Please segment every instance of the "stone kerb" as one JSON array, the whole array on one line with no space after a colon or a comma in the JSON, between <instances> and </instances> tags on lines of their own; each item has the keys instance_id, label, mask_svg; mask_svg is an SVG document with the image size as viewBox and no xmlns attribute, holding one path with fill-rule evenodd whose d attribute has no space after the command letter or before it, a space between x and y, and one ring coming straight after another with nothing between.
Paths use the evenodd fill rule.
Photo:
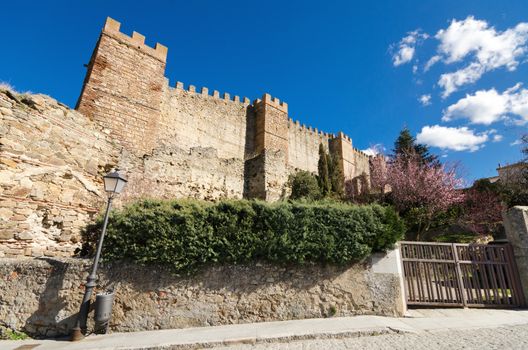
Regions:
<instances>
[{"instance_id":1,"label":"stone kerb","mask_svg":"<svg viewBox=\"0 0 528 350\"><path fill-rule=\"evenodd\" d=\"M507 238L512 245L514 252L515 260L517 265L522 287L525 300L525 306L528 305L528 206L516 206L503 213L504 224Z\"/></svg>"}]
</instances>

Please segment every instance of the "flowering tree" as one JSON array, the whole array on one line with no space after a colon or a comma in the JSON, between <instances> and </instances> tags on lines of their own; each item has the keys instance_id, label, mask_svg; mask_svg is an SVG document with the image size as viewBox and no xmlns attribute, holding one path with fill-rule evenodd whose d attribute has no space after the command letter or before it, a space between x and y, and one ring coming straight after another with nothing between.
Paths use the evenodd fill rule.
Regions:
<instances>
[{"instance_id":1,"label":"flowering tree","mask_svg":"<svg viewBox=\"0 0 528 350\"><path fill-rule=\"evenodd\" d=\"M502 224L502 217L501 213L503 208L500 197L496 192L489 189L484 189L472 188L467 191L464 206L464 213L461 221L472 231L480 235L493 234Z\"/></svg>"},{"instance_id":2,"label":"flowering tree","mask_svg":"<svg viewBox=\"0 0 528 350\"><path fill-rule=\"evenodd\" d=\"M435 216L446 210L451 206L464 200L464 192L459 189L462 185L462 179L456 177L456 167L447 168L445 165L424 163L418 155L414 155L398 156L388 164L386 181L391 189L391 198L398 211L408 218L407 222L412 222L415 227L415 235L414 239L419 240L422 234L428 230Z\"/></svg>"}]
</instances>

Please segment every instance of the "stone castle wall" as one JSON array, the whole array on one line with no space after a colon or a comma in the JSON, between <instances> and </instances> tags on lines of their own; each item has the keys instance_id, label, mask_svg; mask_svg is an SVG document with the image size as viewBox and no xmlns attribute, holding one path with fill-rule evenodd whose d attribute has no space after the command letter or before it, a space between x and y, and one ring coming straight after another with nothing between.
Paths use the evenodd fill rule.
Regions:
<instances>
[{"instance_id":1,"label":"stone castle wall","mask_svg":"<svg viewBox=\"0 0 528 350\"><path fill-rule=\"evenodd\" d=\"M329 147L329 141L334 135L325 133L304 125L301 125L299 121L294 121L290 118L288 125L288 131L289 153L288 157L290 166L294 168L309 171L313 173L317 173L319 157L319 145L322 144L328 151Z\"/></svg>"},{"instance_id":2,"label":"stone castle wall","mask_svg":"<svg viewBox=\"0 0 528 350\"><path fill-rule=\"evenodd\" d=\"M164 153L163 148L178 148L185 152L197 147L214 149L219 159L231 160L230 165L247 174L243 179L220 177L225 184L212 183L207 186L228 188L228 192L237 196L256 197L268 200L277 200L283 195L289 172L293 170L307 170L313 172L317 171L318 149L320 142L326 147L337 139L347 140L349 144L338 153L343 160L345 180L369 173L369 157L353 147L349 137L341 134L337 136L294 123L288 116L288 105L267 93L250 104L250 99L210 90L204 87L197 89L194 85L185 86L178 82L175 87L169 87L168 79L164 78L167 48L157 43L155 48L145 47L143 35L135 32L130 36L120 33L120 23L109 18L104 27L89 64L87 76L78 104L78 110L108 129L121 145L141 156ZM247 175L254 174L255 181Z\"/></svg>"},{"instance_id":3,"label":"stone castle wall","mask_svg":"<svg viewBox=\"0 0 528 350\"><path fill-rule=\"evenodd\" d=\"M128 264L102 264L99 274L99 284L95 292L104 291L109 285L117 288L109 332L135 331L271 321L339 316L366 315L402 316L404 310L403 291L401 284L397 250L385 256L377 254L364 263L345 267L323 266L278 266L263 264L248 266L215 266L207 268L189 277L180 277L161 267L145 267ZM47 259L0 259L0 305L0 324L16 330L22 330L32 335L49 336L65 335L71 331L83 294L83 286L91 261L79 259ZM89 316L89 329L93 327L92 312Z\"/></svg>"},{"instance_id":4,"label":"stone castle wall","mask_svg":"<svg viewBox=\"0 0 528 350\"><path fill-rule=\"evenodd\" d=\"M341 132L337 136L303 126L289 118L287 104L267 94L251 103L249 99L178 83L172 88L165 77L167 48L159 44L152 48L144 45L145 37L135 31L131 36L121 33L119 22L108 18L90 60L84 84L75 111L46 96L15 93L5 89L0 90L0 114L2 118L0 150L0 256L69 256L79 247L80 231L102 209L106 197L102 190L102 176L114 166L125 172L130 182L116 204L130 202L139 198L193 198L211 200L226 198L256 198L273 201L288 195L288 176L299 169L317 173L318 151L320 143L337 155L343 168L344 182L369 173L369 157L352 146L352 140Z\"/></svg>"},{"instance_id":5,"label":"stone castle wall","mask_svg":"<svg viewBox=\"0 0 528 350\"><path fill-rule=\"evenodd\" d=\"M75 249L80 246L80 229L96 215L104 201L101 176L117 163L118 153L109 136L100 130L96 124L77 112L72 110L52 99L42 95L18 95L6 90L0 90L0 256L71 256Z\"/></svg>"}]
</instances>

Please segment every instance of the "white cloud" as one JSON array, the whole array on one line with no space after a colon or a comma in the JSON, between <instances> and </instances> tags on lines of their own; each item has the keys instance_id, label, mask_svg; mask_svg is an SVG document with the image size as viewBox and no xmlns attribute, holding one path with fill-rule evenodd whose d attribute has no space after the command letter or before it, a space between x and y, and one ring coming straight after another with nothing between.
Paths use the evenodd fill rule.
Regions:
<instances>
[{"instance_id":1,"label":"white cloud","mask_svg":"<svg viewBox=\"0 0 528 350\"><path fill-rule=\"evenodd\" d=\"M476 82L486 72L502 67L512 71L517 68L519 61L527 52L526 44L528 40L528 23L520 23L514 27L501 32L492 27L485 21L476 19L471 15L464 20L458 21L454 19L447 29L440 30L434 37L440 41L438 52L442 60L447 64L460 62L469 56L473 59L466 67L451 73L442 74L438 83L444 90L442 96L445 98L462 86L468 84ZM440 59L435 55L426 63L425 71Z\"/></svg>"},{"instance_id":2,"label":"white cloud","mask_svg":"<svg viewBox=\"0 0 528 350\"><path fill-rule=\"evenodd\" d=\"M441 74L438 85L444 89L442 93L442 97L445 98L454 92L457 91L460 86L476 82L481 77L484 72L483 68L480 64L476 63L472 63L464 68L454 72Z\"/></svg>"},{"instance_id":3,"label":"white cloud","mask_svg":"<svg viewBox=\"0 0 528 350\"><path fill-rule=\"evenodd\" d=\"M500 93L494 89L486 90L479 90L472 95L468 95L446 109L442 118L443 121L449 121L455 119L467 119L474 124L478 124L489 125L502 119L513 118L514 123L521 125L528 123L528 89L521 89L521 84L516 84L515 86Z\"/></svg>"},{"instance_id":4,"label":"white cloud","mask_svg":"<svg viewBox=\"0 0 528 350\"><path fill-rule=\"evenodd\" d=\"M370 156L374 156L381 153L381 154L384 152L385 148L382 144L375 144L364 150L362 150L362 152Z\"/></svg>"},{"instance_id":5,"label":"white cloud","mask_svg":"<svg viewBox=\"0 0 528 350\"><path fill-rule=\"evenodd\" d=\"M426 64L424 68L425 73L426 72L435 64L439 61L441 60L441 56L437 55L436 55L432 57L431 57Z\"/></svg>"},{"instance_id":6,"label":"white cloud","mask_svg":"<svg viewBox=\"0 0 528 350\"><path fill-rule=\"evenodd\" d=\"M487 142L489 138L489 132L478 134L466 127L447 127L436 125L431 126L424 126L416 138L418 142L433 147L437 147L445 150L464 151L474 152L483 147L485 142Z\"/></svg>"},{"instance_id":7,"label":"white cloud","mask_svg":"<svg viewBox=\"0 0 528 350\"><path fill-rule=\"evenodd\" d=\"M516 146L521 144L523 142L519 139L517 140L513 141L515 142L510 143L510 146Z\"/></svg>"},{"instance_id":8,"label":"white cloud","mask_svg":"<svg viewBox=\"0 0 528 350\"><path fill-rule=\"evenodd\" d=\"M409 32L407 36L401 39L397 45L397 50L392 57L394 66L398 66L410 62L413 58L415 53L415 49L416 45L422 43L420 42L430 37L425 33L423 33L419 30L414 30L416 31Z\"/></svg>"},{"instance_id":9,"label":"white cloud","mask_svg":"<svg viewBox=\"0 0 528 350\"><path fill-rule=\"evenodd\" d=\"M494 142L498 142L502 141L503 137L503 136L499 134L494 134L496 135L493 135L492 141Z\"/></svg>"},{"instance_id":10,"label":"white cloud","mask_svg":"<svg viewBox=\"0 0 528 350\"><path fill-rule=\"evenodd\" d=\"M425 106L430 105L431 103L431 95L429 94L425 94L421 96L420 96L419 100L422 105Z\"/></svg>"}]
</instances>

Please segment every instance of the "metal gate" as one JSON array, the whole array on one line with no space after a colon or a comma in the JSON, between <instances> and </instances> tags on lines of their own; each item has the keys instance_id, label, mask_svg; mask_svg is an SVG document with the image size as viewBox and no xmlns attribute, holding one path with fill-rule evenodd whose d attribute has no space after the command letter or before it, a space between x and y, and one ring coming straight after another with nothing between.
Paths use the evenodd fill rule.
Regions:
<instances>
[{"instance_id":1,"label":"metal gate","mask_svg":"<svg viewBox=\"0 0 528 350\"><path fill-rule=\"evenodd\" d=\"M486 307L518 307L523 306L524 300L511 245L507 244L494 245L478 244L464 244L413 242L400 242L400 248L404 273L404 285L408 305L441 306Z\"/></svg>"}]
</instances>

